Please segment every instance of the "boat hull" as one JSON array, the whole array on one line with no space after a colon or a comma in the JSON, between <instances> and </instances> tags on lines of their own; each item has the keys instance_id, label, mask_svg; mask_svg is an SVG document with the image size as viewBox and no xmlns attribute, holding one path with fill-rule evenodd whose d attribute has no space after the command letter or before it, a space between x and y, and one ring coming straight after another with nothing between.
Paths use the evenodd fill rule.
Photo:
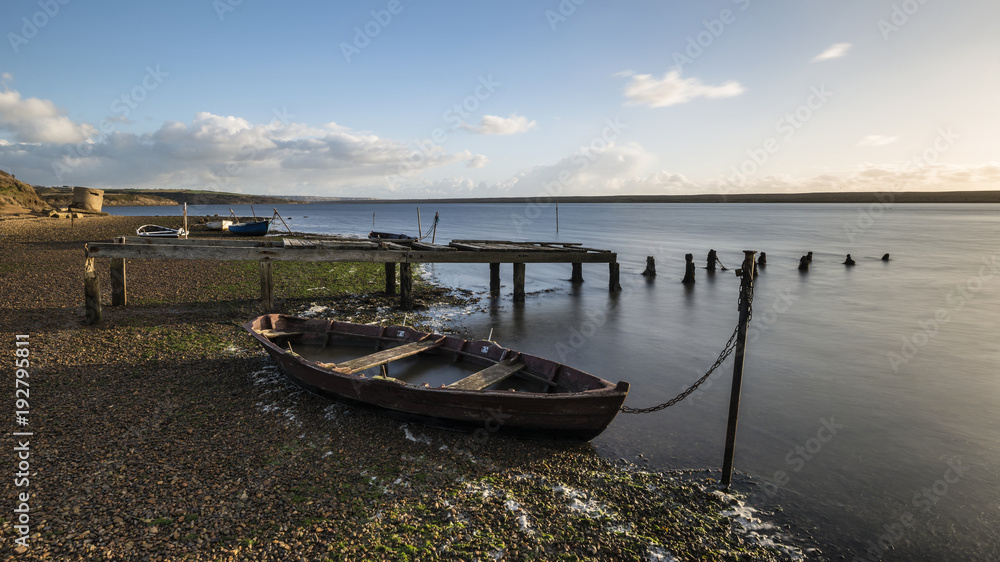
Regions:
<instances>
[{"instance_id":1,"label":"boat hull","mask_svg":"<svg viewBox=\"0 0 1000 562\"><path fill-rule=\"evenodd\" d=\"M461 390L444 387L419 386L381 377L372 378L338 372L336 367L307 360L282 348L260 332L305 328L305 335L296 338L304 344L339 338L378 338L378 333L394 335L383 339L402 344L419 340L427 334L403 327L382 327L276 315L264 315L243 326L260 343L290 380L311 391L354 405L435 426L474 431L478 430L548 439L589 440L600 434L616 416L628 392L628 383L621 382L616 385L595 376L543 358L522 354L516 355L531 376L553 382L563 390L556 392L514 392L507 390ZM468 341L447 335L440 346L424 353L454 358L480 365L493 365L514 352L486 341ZM331 333L352 335L330 337Z\"/></svg>"},{"instance_id":2,"label":"boat hull","mask_svg":"<svg viewBox=\"0 0 1000 562\"><path fill-rule=\"evenodd\" d=\"M265 220L249 223L234 223L228 226L227 231L232 234L247 236L264 236L268 231L270 222Z\"/></svg>"},{"instance_id":3,"label":"boat hull","mask_svg":"<svg viewBox=\"0 0 1000 562\"><path fill-rule=\"evenodd\" d=\"M187 232L183 228L177 229L155 225L143 225L138 228L136 232L138 236L145 237L152 237L175 238L186 236Z\"/></svg>"}]
</instances>

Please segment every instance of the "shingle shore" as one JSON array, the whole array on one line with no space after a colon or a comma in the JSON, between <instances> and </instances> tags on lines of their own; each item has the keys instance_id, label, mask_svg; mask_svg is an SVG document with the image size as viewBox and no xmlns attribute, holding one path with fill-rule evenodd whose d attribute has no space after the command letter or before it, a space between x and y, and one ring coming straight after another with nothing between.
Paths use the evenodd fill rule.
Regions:
<instances>
[{"instance_id":1,"label":"shingle shore","mask_svg":"<svg viewBox=\"0 0 1000 562\"><path fill-rule=\"evenodd\" d=\"M570 445L441 431L342 406L292 387L238 326L258 313L258 302L244 271L221 262L132 260L128 270L130 307L104 307L104 321L95 327L83 325L83 243L127 234L151 219L140 217L91 217L73 221L52 219L0 220L0 297L5 349L15 350L15 334L30 335L30 414L30 473L28 486L15 486L14 423L4 433L2 529L4 555L23 560L430 560L630 560L778 560L788 555L759 545L727 511L736 499L712 491L708 473L656 474L610 465L585 444ZM373 290L371 295L330 297L323 303L359 316L392 303ZM16 493L30 492L28 548L14 548ZM4 370L4 395L14 394L13 367ZM97 260L104 292L110 291L106 260ZM303 304L279 299L279 307Z\"/></svg>"}]
</instances>

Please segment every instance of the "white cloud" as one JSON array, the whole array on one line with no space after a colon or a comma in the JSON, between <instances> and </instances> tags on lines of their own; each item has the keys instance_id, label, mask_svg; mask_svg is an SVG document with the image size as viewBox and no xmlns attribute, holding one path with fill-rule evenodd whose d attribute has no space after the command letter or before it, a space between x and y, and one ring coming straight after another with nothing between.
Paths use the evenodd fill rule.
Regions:
<instances>
[{"instance_id":1,"label":"white cloud","mask_svg":"<svg viewBox=\"0 0 1000 562\"><path fill-rule=\"evenodd\" d=\"M332 123L317 127L275 120L266 124L254 124L242 118L201 112L189 123L169 121L153 132L144 134L113 132L100 141L68 146L55 142L0 145L0 160L8 168L40 185L87 185L95 187L151 187L194 188L229 191L309 194L342 190L349 195L369 195L374 191L393 188L392 178L403 179L418 175L423 171L462 162L474 167L486 165L488 158L467 151L449 153L439 146L418 148Z\"/></svg>"},{"instance_id":2,"label":"white cloud","mask_svg":"<svg viewBox=\"0 0 1000 562\"><path fill-rule=\"evenodd\" d=\"M839 58L845 56L852 46L852 43L836 43L827 48L827 49L812 59L812 62L819 62Z\"/></svg>"},{"instance_id":3,"label":"white cloud","mask_svg":"<svg viewBox=\"0 0 1000 562\"><path fill-rule=\"evenodd\" d=\"M479 127L465 127L480 134L493 135L510 135L528 131L536 126L536 121L529 121L525 116L518 116L516 113L507 118L491 115L483 115Z\"/></svg>"},{"instance_id":4,"label":"white cloud","mask_svg":"<svg viewBox=\"0 0 1000 562\"><path fill-rule=\"evenodd\" d=\"M868 135L858 143L858 146L882 146L890 144L898 140L898 136Z\"/></svg>"},{"instance_id":5,"label":"white cloud","mask_svg":"<svg viewBox=\"0 0 1000 562\"><path fill-rule=\"evenodd\" d=\"M697 78L682 79L679 70L671 70L664 75L662 79L657 79L648 74L635 74L626 86L624 92L629 105L647 105L651 107L663 107L688 102L698 97L721 98L737 96L745 91L744 87L736 81L730 81L718 86L712 86L704 84Z\"/></svg>"},{"instance_id":6,"label":"white cloud","mask_svg":"<svg viewBox=\"0 0 1000 562\"><path fill-rule=\"evenodd\" d=\"M0 94L0 129L12 132L17 141L32 143L36 142L51 143L74 143L83 141L94 134L96 130L92 125L76 123L60 113L58 109L51 101L34 98L22 98L20 93L14 90L4 89ZM5 74L3 79L8 79L10 74Z\"/></svg>"}]
</instances>

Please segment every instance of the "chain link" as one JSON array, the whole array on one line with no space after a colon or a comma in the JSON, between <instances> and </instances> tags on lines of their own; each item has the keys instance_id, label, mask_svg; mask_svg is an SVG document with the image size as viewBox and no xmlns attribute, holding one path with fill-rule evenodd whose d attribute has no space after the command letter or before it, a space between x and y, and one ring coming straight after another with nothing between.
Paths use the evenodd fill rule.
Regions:
<instances>
[{"instance_id":1,"label":"chain link","mask_svg":"<svg viewBox=\"0 0 1000 562\"><path fill-rule=\"evenodd\" d=\"M728 357L737 348L737 338L740 326L739 322L717 359L703 376L687 389L665 403L645 408L636 408L621 406L620 412L627 414L638 414L655 412L670 407L683 400L698 389L709 377ZM747 293L748 312L747 325L752 317L753 286L751 277ZM741 287L738 302L738 309L742 308L744 292Z\"/></svg>"}]
</instances>

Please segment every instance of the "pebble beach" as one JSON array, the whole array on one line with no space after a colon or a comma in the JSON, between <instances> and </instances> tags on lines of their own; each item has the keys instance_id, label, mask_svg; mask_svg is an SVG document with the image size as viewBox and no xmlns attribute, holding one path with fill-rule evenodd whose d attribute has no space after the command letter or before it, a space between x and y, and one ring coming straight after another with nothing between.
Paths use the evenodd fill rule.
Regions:
<instances>
[{"instance_id":1,"label":"pebble beach","mask_svg":"<svg viewBox=\"0 0 1000 562\"><path fill-rule=\"evenodd\" d=\"M87 216L76 220L15 217L0 219L0 292L5 348L14 351L16 335L26 335L30 352L28 414L23 428L10 423L3 439L7 454L2 531L4 555L24 560L783 560L822 558L772 516L749 511L740 498L717 490L718 471L698 470L656 473L600 458L589 445L519 440L495 435L465 434L410 424L371 412L350 408L293 387L240 327L260 312L255 264L202 261L130 260L127 265L129 306L111 307L107 260L97 260L104 302L102 323L90 326L83 321L83 244L129 234L147 222L179 227L177 218ZM297 313L318 307L341 320L398 323L404 319L379 283L379 269L328 263L320 270L275 278L277 312ZM474 296L418 283L414 293L419 307L407 320L418 327L439 307L474 306ZM15 447L28 438L28 481L15 485ZM23 493L28 493L27 525L21 525L15 510ZM16 387L13 367L3 377L10 396Z\"/></svg>"}]
</instances>

